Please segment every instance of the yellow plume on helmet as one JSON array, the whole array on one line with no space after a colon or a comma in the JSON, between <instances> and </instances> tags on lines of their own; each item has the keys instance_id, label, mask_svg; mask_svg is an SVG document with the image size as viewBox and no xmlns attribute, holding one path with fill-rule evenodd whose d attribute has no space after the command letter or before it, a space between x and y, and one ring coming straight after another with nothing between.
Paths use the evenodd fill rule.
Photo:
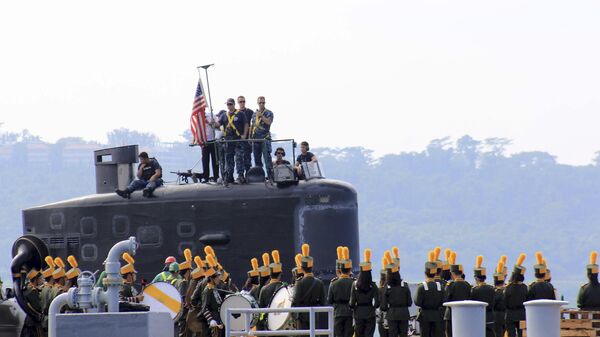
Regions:
<instances>
[{"instance_id":1,"label":"yellow plume on helmet","mask_svg":"<svg viewBox=\"0 0 600 337\"><path fill-rule=\"evenodd\" d=\"M343 248L342 246L338 246L336 250L337 256L338 261L343 259Z\"/></svg>"},{"instance_id":2,"label":"yellow plume on helmet","mask_svg":"<svg viewBox=\"0 0 600 337\"><path fill-rule=\"evenodd\" d=\"M263 253L262 255L263 265L266 267L268 267L270 263L270 257L268 253Z\"/></svg>"},{"instance_id":3,"label":"yellow plume on helmet","mask_svg":"<svg viewBox=\"0 0 600 337\"><path fill-rule=\"evenodd\" d=\"M384 252L384 259L385 263L384 264L384 268L389 264L391 264L393 260L392 261L392 256L390 251L388 250Z\"/></svg>"},{"instance_id":4,"label":"yellow plume on helmet","mask_svg":"<svg viewBox=\"0 0 600 337\"><path fill-rule=\"evenodd\" d=\"M216 266L216 261L213 255L207 255L207 257L206 257L208 265L212 268L215 268Z\"/></svg>"},{"instance_id":5,"label":"yellow plume on helmet","mask_svg":"<svg viewBox=\"0 0 600 337\"><path fill-rule=\"evenodd\" d=\"M483 262L483 257L482 255L478 255L476 258L476 268L481 268L481 266Z\"/></svg>"},{"instance_id":6,"label":"yellow plume on helmet","mask_svg":"<svg viewBox=\"0 0 600 337\"><path fill-rule=\"evenodd\" d=\"M503 272L504 267L504 263L501 261L499 261L497 265L496 273L497 272L499 274Z\"/></svg>"},{"instance_id":7,"label":"yellow plume on helmet","mask_svg":"<svg viewBox=\"0 0 600 337\"><path fill-rule=\"evenodd\" d=\"M543 264L543 257L542 253L538 251L538 252L535 253L537 264Z\"/></svg>"},{"instance_id":8,"label":"yellow plume on helmet","mask_svg":"<svg viewBox=\"0 0 600 337\"><path fill-rule=\"evenodd\" d=\"M55 265L59 267L59 268L63 268L64 270L65 266L65 265L63 261L60 257L56 257L54 260Z\"/></svg>"},{"instance_id":9,"label":"yellow plume on helmet","mask_svg":"<svg viewBox=\"0 0 600 337\"><path fill-rule=\"evenodd\" d=\"M596 263L597 261L598 253L596 251L592 251L590 254L590 264L598 264Z\"/></svg>"},{"instance_id":10,"label":"yellow plume on helmet","mask_svg":"<svg viewBox=\"0 0 600 337\"><path fill-rule=\"evenodd\" d=\"M306 243L302 245L302 255L305 257L309 256L310 251L310 247L309 244Z\"/></svg>"},{"instance_id":11,"label":"yellow plume on helmet","mask_svg":"<svg viewBox=\"0 0 600 337\"><path fill-rule=\"evenodd\" d=\"M457 253L453 251L450 256L449 263L453 265L457 264L456 263Z\"/></svg>"},{"instance_id":12,"label":"yellow plume on helmet","mask_svg":"<svg viewBox=\"0 0 600 337\"><path fill-rule=\"evenodd\" d=\"M192 253L190 249L188 248L187 247L184 251L184 254L185 260L191 262L192 260Z\"/></svg>"},{"instance_id":13,"label":"yellow plume on helmet","mask_svg":"<svg viewBox=\"0 0 600 337\"><path fill-rule=\"evenodd\" d=\"M448 261L452 252L449 248L446 248L444 251L445 260Z\"/></svg>"},{"instance_id":14,"label":"yellow plume on helmet","mask_svg":"<svg viewBox=\"0 0 600 337\"><path fill-rule=\"evenodd\" d=\"M52 256L46 256L45 259L45 261L49 268L55 268L55 264L53 259Z\"/></svg>"},{"instance_id":15,"label":"yellow plume on helmet","mask_svg":"<svg viewBox=\"0 0 600 337\"><path fill-rule=\"evenodd\" d=\"M128 263L133 264L135 261L131 255L127 252L126 252L122 254L122 258Z\"/></svg>"},{"instance_id":16,"label":"yellow plume on helmet","mask_svg":"<svg viewBox=\"0 0 600 337\"><path fill-rule=\"evenodd\" d=\"M508 265L507 264L507 257L506 255L502 255L500 259L503 263L504 266Z\"/></svg>"},{"instance_id":17,"label":"yellow plume on helmet","mask_svg":"<svg viewBox=\"0 0 600 337\"><path fill-rule=\"evenodd\" d=\"M194 261L198 268L202 268L204 267L204 263L203 262L199 256L195 256L194 259Z\"/></svg>"},{"instance_id":18,"label":"yellow plume on helmet","mask_svg":"<svg viewBox=\"0 0 600 337\"><path fill-rule=\"evenodd\" d=\"M272 254L273 262L277 264L280 263L280 254L278 250L273 250L271 254Z\"/></svg>"},{"instance_id":19,"label":"yellow plume on helmet","mask_svg":"<svg viewBox=\"0 0 600 337\"><path fill-rule=\"evenodd\" d=\"M428 256L428 262L435 262L435 252L433 251L429 251Z\"/></svg>"},{"instance_id":20,"label":"yellow plume on helmet","mask_svg":"<svg viewBox=\"0 0 600 337\"><path fill-rule=\"evenodd\" d=\"M365 262L370 263L371 261L372 253L371 249L368 249L368 248L364 250L364 258Z\"/></svg>"},{"instance_id":21,"label":"yellow plume on helmet","mask_svg":"<svg viewBox=\"0 0 600 337\"><path fill-rule=\"evenodd\" d=\"M343 247L343 258L347 260L348 258L349 260L349 248L347 247Z\"/></svg>"},{"instance_id":22,"label":"yellow plume on helmet","mask_svg":"<svg viewBox=\"0 0 600 337\"><path fill-rule=\"evenodd\" d=\"M441 246L440 248L439 246L434 248L434 260L431 262L438 260L441 252Z\"/></svg>"},{"instance_id":23,"label":"yellow plume on helmet","mask_svg":"<svg viewBox=\"0 0 600 337\"><path fill-rule=\"evenodd\" d=\"M298 253L295 257L296 266L299 267L301 266L301 262L302 254Z\"/></svg>"},{"instance_id":24,"label":"yellow plume on helmet","mask_svg":"<svg viewBox=\"0 0 600 337\"><path fill-rule=\"evenodd\" d=\"M399 259L399 248L396 246L395 245L392 249L392 251L394 258Z\"/></svg>"},{"instance_id":25,"label":"yellow plume on helmet","mask_svg":"<svg viewBox=\"0 0 600 337\"><path fill-rule=\"evenodd\" d=\"M521 253L518 258L516 262L516 265L520 266L521 265L522 265L525 260L526 256L524 253Z\"/></svg>"}]
</instances>

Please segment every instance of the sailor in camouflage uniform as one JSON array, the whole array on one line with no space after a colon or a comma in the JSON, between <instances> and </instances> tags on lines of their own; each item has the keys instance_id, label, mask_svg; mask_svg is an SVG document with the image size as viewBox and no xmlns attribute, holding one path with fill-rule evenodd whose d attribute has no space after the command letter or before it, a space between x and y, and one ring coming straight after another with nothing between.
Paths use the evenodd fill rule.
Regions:
<instances>
[{"instance_id":1,"label":"sailor in camouflage uniform","mask_svg":"<svg viewBox=\"0 0 600 337\"><path fill-rule=\"evenodd\" d=\"M352 268L352 262L349 257L349 251L348 247L338 247L338 259L336 262L337 268L340 272L339 277L331 282L329 288L327 300L328 304L334 307L334 335L337 337L351 337L353 334L353 314L349 304L352 288L354 281L350 276Z\"/></svg>"},{"instance_id":2,"label":"sailor in camouflage uniform","mask_svg":"<svg viewBox=\"0 0 600 337\"><path fill-rule=\"evenodd\" d=\"M600 311L600 284L598 280L598 276L599 268L597 263L597 259L598 253L594 250L590 255L590 263L586 266L587 276L589 282L581 286L577 299L577 305L581 310Z\"/></svg>"},{"instance_id":3,"label":"sailor in camouflage uniform","mask_svg":"<svg viewBox=\"0 0 600 337\"><path fill-rule=\"evenodd\" d=\"M323 306L326 302L326 296L324 284L321 280L314 276L313 271L314 262L312 257L309 255L310 251L310 248L308 244L303 244L302 249L301 268L304 274L303 278L296 282L294 295L292 302L292 307L306 307ZM297 317L297 328L301 330L307 330L310 328L309 323L309 313L299 313Z\"/></svg>"},{"instance_id":4,"label":"sailor in camouflage uniform","mask_svg":"<svg viewBox=\"0 0 600 337\"><path fill-rule=\"evenodd\" d=\"M376 320L376 310L380 305L380 300L378 288L375 282L372 281L372 276L371 272L372 268L371 259L372 253L370 249L365 249L364 254L364 260L360 265L360 273L357 280L352 286L350 300L350 306L353 311L353 315L355 323L355 337L371 337L374 335Z\"/></svg>"},{"instance_id":5,"label":"sailor in camouflage uniform","mask_svg":"<svg viewBox=\"0 0 600 337\"><path fill-rule=\"evenodd\" d=\"M24 291L23 295L30 308L39 313L42 313L42 310L39 287L43 284L42 276L37 269L31 269L26 275L28 282ZM43 332L41 320L41 316L33 317L27 315L25 319L22 331L20 337L41 337Z\"/></svg>"},{"instance_id":6,"label":"sailor in camouflage uniform","mask_svg":"<svg viewBox=\"0 0 600 337\"><path fill-rule=\"evenodd\" d=\"M497 265L496 271L493 276L494 280L495 292L494 317L494 330L497 337L504 337L505 331L506 331L505 324L506 307L504 301L504 294L506 273L506 269L504 263L501 258Z\"/></svg>"},{"instance_id":7,"label":"sailor in camouflage uniform","mask_svg":"<svg viewBox=\"0 0 600 337\"><path fill-rule=\"evenodd\" d=\"M390 252L386 250L384 257L386 261L387 283L381 298L381 310L385 312L388 325L388 337L404 337L408 336L408 328L410 317L409 308L412 304L412 298L410 290L407 283L402 280L399 271L400 265L399 258L392 261Z\"/></svg>"},{"instance_id":8,"label":"sailor in camouflage uniform","mask_svg":"<svg viewBox=\"0 0 600 337\"><path fill-rule=\"evenodd\" d=\"M556 299L554 290L553 286L549 283L545 281L545 279L547 268L544 262L543 257L541 252L536 252L536 257L537 263L534 267L534 271L536 280L529 285L527 297L527 301L543 299L554 300Z\"/></svg>"},{"instance_id":9,"label":"sailor in camouflage uniform","mask_svg":"<svg viewBox=\"0 0 600 337\"><path fill-rule=\"evenodd\" d=\"M470 296L471 286L462 276L465 273L462 265L456 263L456 252L451 252L448 261L450 268L451 280L446 286L444 294L444 302L448 302L468 300ZM444 315L445 333L447 337L452 337L451 307L446 307Z\"/></svg>"},{"instance_id":10,"label":"sailor in camouflage uniform","mask_svg":"<svg viewBox=\"0 0 600 337\"><path fill-rule=\"evenodd\" d=\"M522 266L525 259L525 254L520 254L520 255L516 262L509 282L504 291L504 302L506 306L506 329L509 337L513 337L517 336L522 337L522 331L520 328L520 321L525 321L525 308L523 304L527 299L527 286L523 284L526 268Z\"/></svg>"},{"instance_id":11,"label":"sailor in camouflage uniform","mask_svg":"<svg viewBox=\"0 0 600 337\"><path fill-rule=\"evenodd\" d=\"M273 250L271 253L274 262L269 264L270 275L270 279L269 283L264 286L260 291L258 303L259 308L268 308L270 305L274 295L280 288L286 285L285 283L280 280L282 272L282 264L280 259L280 255L278 250ZM261 313L259 318L259 322L261 322L261 326L264 330L268 330L267 319L267 314Z\"/></svg>"},{"instance_id":12,"label":"sailor in camouflage uniform","mask_svg":"<svg viewBox=\"0 0 600 337\"><path fill-rule=\"evenodd\" d=\"M435 261L435 253L430 251L428 260L425 264L425 274L426 278L424 282L418 286L415 300L415 304L419 307L419 312L417 316L421 329L421 336L426 337L443 337L443 322L441 312L444 296L444 292L442 286L439 282L433 281L439 267Z\"/></svg>"},{"instance_id":13,"label":"sailor in camouflage uniform","mask_svg":"<svg viewBox=\"0 0 600 337\"><path fill-rule=\"evenodd\" d=\"M476 266L474 270L474 277L476 281L476 285L471 290L471 300L483 302L487 303L486 310L486 337L495 337L494 326L494 316L495 296L496 296L494 287L486 283L486 268L482 266L483 260L483 256L479 255L476 260Z\"/></svg>"}]
</instances>

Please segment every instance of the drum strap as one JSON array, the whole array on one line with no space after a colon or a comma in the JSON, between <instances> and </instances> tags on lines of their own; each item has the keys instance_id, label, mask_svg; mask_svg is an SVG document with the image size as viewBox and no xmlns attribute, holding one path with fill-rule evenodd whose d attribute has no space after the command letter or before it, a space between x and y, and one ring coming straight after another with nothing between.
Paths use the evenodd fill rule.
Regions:
<instances>
[{"instance_id":1,"label":"drum strap","mask_svg":"<svg viewBox=\"0 0 600 337\"><path fill-rule=\"evenodd\" d=\"M313 281L311 285L308 289L306 293L302 299L301 303L306 303L312 291L316 285L317 283L316 279L313 278Z\"/></svg>"}]
</instances>

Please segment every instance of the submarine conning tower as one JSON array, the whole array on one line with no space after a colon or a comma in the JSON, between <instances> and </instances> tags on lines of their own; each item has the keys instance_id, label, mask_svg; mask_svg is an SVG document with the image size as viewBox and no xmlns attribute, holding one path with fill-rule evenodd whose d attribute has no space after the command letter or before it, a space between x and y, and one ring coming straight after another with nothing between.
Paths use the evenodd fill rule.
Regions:
<instances>
[{"instance_id":1,"label":"submarine conning tower","mask_svg":"<svg viewBox=\"0 0 600 337\"><path fill-rule=\"evenodd\" d=\"M310 255L315 259L315 273L328 280L335 275L336 246L349 246L355 268L359 262L358 215L357 193L349 183L325 178L312 179L281 187L264 182L225 186L214 183L166 184L154 191L155 198L143 198L141 191L134 192L128 200L114 194L114 189L123 187L133 179L138 152L136 145L94 151L97 194L89 195L23 210L23 234L34 235L48 246L50 255L64 257L74 254L83 270L103 270L102 261L114 243L132 236L136 236L140 244L135 266L139 277L149 281L162 270L165 257L172 255L179 261L184 259L183 251L188 248L196 255L204 256L203 249L207 244L212 246L220 262L238 285L242 285L251 266L249 260L273 249L279 249L284 267L284 278L290 280L290 271L294 266L294 258L304 242L311 245Z\"/></svg>"}]
</instances>

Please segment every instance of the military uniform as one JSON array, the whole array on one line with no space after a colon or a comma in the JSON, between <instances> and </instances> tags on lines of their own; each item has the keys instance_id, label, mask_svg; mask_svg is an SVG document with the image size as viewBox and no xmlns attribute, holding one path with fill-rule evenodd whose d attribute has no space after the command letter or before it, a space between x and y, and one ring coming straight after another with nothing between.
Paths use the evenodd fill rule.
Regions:
<instances>
[{"instance_id":1,"label":"military uniform","mask_svg":"<svg viewBox=\"0 0 600 337\"><path fill-rule=\"evenodd\" d=\"M21 337L38 337L42 335L43 331L42 327L41 322L38 321L38 317L32 317L28 314L25 319ZM41 313L42 309L39 290L35 286L30 283L25 290L23 294L26 301L34 311Z\"/></svg>"},{"instance_id":2,"label":"military uniform","mask_svg":"<svg viewBox=\"0 0 600 337\"><path fill-rule=\"evenodd\" d=\"M512 274L510 283L506 287L504 291L504 301L506 308L506 328L508 337L513 337L517 336L522 337L522 331L520 328L520 322L526 319L524 303L527 299L527 294L528 290L526 285L522 283L525 274L526 268L521 265L525 259L525 254L520 254L514 267Z\"/></svg>"},{"instance_id":3,"label":"military uniform","mask_svg":"<svg viewBox=\"0 0 600 337\"><path fill-rule=\"evenodd\" d=\"M334 307L334 335L337 337L350 337L353 333L353 314L349 304L351 292L354 281L350 278L348 274L344 274L343 270L352 270L352 262L349 258L349 251L347 247L338 247L338 259L336 262L338 271L340 269L340 274L338 279L332 281L329 286L327 302Z\"/></svg>"},{"instance_id":4,"label":"military uniform","mask_svg":"<svg viewBox=\"0 0 600 337\"><path fill-rule=\"evenodd\" d=\"M506 307L504 301L504 287L495 287L494 314L494 329L496 337L504 337L505 327L505 323Z\"/></svg>"},{"instance_id":5,"label":"military uniform","mask_svg":"<svg viewBox=\"0 0 600 337\"><path fill-rule=\"evenodd\" d=\"M214 283L212 282L218 274L216 258L212 255L207 255L208 268L205 270L206 284L202 292L201 300L202 304L201 310L201 314L206 322L208 323L205 335L213 337L220 337L222 331L223 323L220 318L220 308L222 303L222 299Z\"/></svg>"},{"instance_id":6,"label":"military uniform","mask_svg":"<svg viewBox=\"0 0 600 337\"><path fill-rule=\"evenodd\" d=\"M444 302L460 301L469 299L471 290L471 285L460 276L464 274L463 265L456 263L456 253L451 251L448 260L450 273L455 275L455 279L447 283L444 293ZM446 336L451 337L452 333L451 308L447 306L444 310L444 327Z\"/></svg>"},{"instance_id":7,"label":"military uniform","mask_svg":"<svg viewBox=\"0 0 600 337\"><path fill-rule=\"evenodd\" d=\"M494 310L496 293L494 287L485 283L485 279L487 278L486 272L486 268L482 266L483 260L483 256L479 255L476 260L476 266L474 270L474 276L477 282L477 283L471 290L470 299L473 300L487 303L486 310L486 337L495 337L494 324Z\"/></svg>"},{"instance_id":8,"label":"military uniform","mask_svg":"<svg viewBox=\"0 0 600 337\"><path fill-rule=\"evenodd\" d=\"M599 267L597 263L597 259L598 253L594 250L590 255L590 263L586 266L586 270L588 278L590 282L582 285L579 291L577 299L577 306L582 310L600 311L600 284L598 280Z\"/></svg>"},{"instance_id":9,"label":"military uniform","mask_svg":"<svg viewBox=\"0 0 600 337\"><path fill-rule=\"evenodd\" d=\"M556 300L555 293L553 286L549 283L541 279L542 280L537 280L529 285L527 296L527 301L543 299Z\"/></svg>"},{"instance_id":10,"label":"military uniform","mask_svg":"<svg viewBox=\"0 0 600 337\"><path fill-rule=\"evenodd\" d=\"M358 289L355 282L351 290L350 302L349 303L352 310L353 308L353 315L355 323L355 331L356 337L372 337L374 333L376 320L376 308L380 307L380 302L379 291L376 283L372 282L370 290L366 292L360 291Z\"/></svg>"},{"instance_id":11,"label":"military uniform","mask_svg":"<svg viewBox=\"0 0 600 337\"><path fill-rule=\"evenodd\" d=\"M292 301L292 307L304 307L323 306L326 302L326 294L323 282L312 274L313 259L309 254L309 248L308 244L303 244L302 249L301 267L304 272L304 277L300 280L296 282L294 295ZM298 313L297 320L298 329L303 330L307 330L310 328L309 323L309 313Z\"/></svg>"},{"instance_id":12,"label":"military uniform","mask_svg":"<svg viewBox=\"0 0 600 337\"><path fill-rule=\"evenodd\" d=\"M225 143L225 175L224 179L229 182L233 182L234 164L239 177L244 177L244 144L245 142L236 141L236 142ZM234 112L225 112L219 119L219 124L224 127L225 140L240 140L244 134L245 128L248 124L245 115L237 110L232 111Z\"/></svg>"},{"instance_id":13,"label":"military uniform","mask_svg":"<svg viewBox=\"0 0 600 337\"><path fill-rule=\"evenodd\" d=\"M386 312L381 309L381 305L376 311L377 316L376 319L378 328L379 336L382 337L389 337L389 327L386 316ZM386 291L386 287L381 285L377 290L380 302L381 303ZM387 272L384 268L381 272L381 277L385 279ZM382 264L385 266L385 263Z\"/></svg>"},{"instance_id":14,"label":"military uniform","mask_svg":"<svg viewBox=\"0 0 600 337\"><path fill-rule=\"evenodd\" d=\"M441 314L441 309L444 298L444 291L441 284L432 280L435 275L438 267L434 257L434 253L430 251L429 260L425 265L425 272L428 278L418 286L415 300L415 304L420 308L416 319L420 322L421 334L424 337L443 337L443 318Z\"/></svg>"},{"instance_id":15,"label":"military uniform","mask_svg":"<svg viewBox=\"0 0 600 337\"><path fill-rule=\"evenodd\" d=\"M412 305L412 299L410 290L407 283L403 281L399 285L389 286L391 285L386 286L382 297L381 306L383 311L386 312L386 318L388 322L390 337L395 337L399 336L404 337L408 335L408 323L410 319L409 307Z\"/></svg>"}]
</instances>

